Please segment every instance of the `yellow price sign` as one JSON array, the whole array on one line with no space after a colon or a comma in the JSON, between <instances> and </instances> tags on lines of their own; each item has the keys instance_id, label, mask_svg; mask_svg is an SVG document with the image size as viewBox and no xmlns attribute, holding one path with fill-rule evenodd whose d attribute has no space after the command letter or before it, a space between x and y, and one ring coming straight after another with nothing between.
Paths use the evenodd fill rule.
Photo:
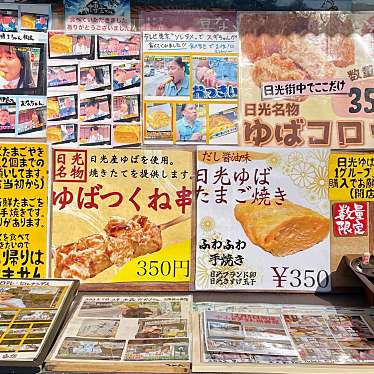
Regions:
<instances>
[{"instance_id":1,"label":"yellow price sign","mask_svg":"<svg viewBox=\"0 0 374 374\"><path fill-rule=\"evenodd\" d=\"M374 201L374 153L334 153L330 155L328 171L329 183L329 199L333 201Z\"/></svg>"}]
</instances>

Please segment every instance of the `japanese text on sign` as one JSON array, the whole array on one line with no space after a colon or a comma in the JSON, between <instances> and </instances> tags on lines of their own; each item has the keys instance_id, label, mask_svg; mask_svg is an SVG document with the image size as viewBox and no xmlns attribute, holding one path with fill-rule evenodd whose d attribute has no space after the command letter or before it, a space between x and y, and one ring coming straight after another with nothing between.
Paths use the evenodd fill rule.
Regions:
<instances>
[{"instance_id":1,"label":"japanese text on sign","mask_svg":"<svg viewBox=\"0 0 374 374\"><path fill-rule=\"evenodd\" d=\"M329 161L329 199L335 201L360 201L364 200L369 201L374 201L374 154L358 154L346 153L344 154L331 154Z\"/></svg>"},{"instance_id":2,"label":"japanese text on sign","mask_svg":"<svg viewBox=\"0 0 374 374\"><path fill-rule=\"evenodd\" d=\"M0 240L0 277L7 278L37 278L46 276L46 262L47 204L47 152L46 145L40 144L8 144L0 147L1 162L0 175L0 188L1 192L0 205L0 225L1 229Z\"/></svg>"}]
</instances>

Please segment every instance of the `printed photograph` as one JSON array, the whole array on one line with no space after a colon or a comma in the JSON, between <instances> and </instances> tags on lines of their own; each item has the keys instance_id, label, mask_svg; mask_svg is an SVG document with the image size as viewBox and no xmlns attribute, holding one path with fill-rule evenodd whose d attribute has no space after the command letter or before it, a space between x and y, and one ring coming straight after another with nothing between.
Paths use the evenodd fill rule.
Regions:
<instances>
[{"instance_id":1,"label":"printed photograph","mask_svg":"<svg viewBox=\"0 0 374 374\"><path fill-rule=\"evenodd\" d=\"M59 87L77 85L78 83L78 64L69 65L53 66L48 67L48 76L47 74L48 87Z\"/></svg>"},{"instance_id":2,"label":"printed photograph","mask_svg":"<svg viewBox=\"0 0 374 374\"><path fill-rule=\"evenodd\" d=\"M47 118L46 119L47 109L45 105L41 107L24 109L19 111L18 121L17 128L17 134L21 135L43 130L46 126Z\"/></svg>"},{"instance_id":3,"label":"printed photograph","mask_svg":"<svg viewBox=\"0 0 374 374\"><path fill-rule=\"evenodd\" d=\"M147 131L152 132L172 132L172 108L171 104L147 103L146 106L146 127Z\"/></svg>"},{"instance_id":4,"label":"printed photograph","mask_svg":"<svg viewBox=\"0 0 374 374\"><path fill-rule=\"evenodd\" d=\"M18 94L22 94L43 95L45 90L45 81L43 75L45 64L43 60L44 52L42 51L42 47L36 47L26 46L19 44L0 44L0 59L3 63L0 66L0 89L7 93Z\"/></svg>"},{"instance_id":5,"label":"printed photograph","mask_svg":"<svg viewBox=\"0 0 374 374\"><path fill-rule=\"evenodd\" d=\"M30 328L30 324L12 324L10 329L9 329L4 337L4 339L20 339L24 337L27 333L29 328Z\"/></svg>"},{"instance_id":6,"label":"printed photograph","mask_svg":"<svg viewBox=\"0 0 374 374\"><path fill-rule=\"evenodd\" d=\"M124 33L119 36L98 36L98 58L103 59L103 58L116 59L135 59L139 58L140 52L140 34L128 33L129 34Z\"/></svg>"},{"instance_id":7,"label":"printed photograph","mask_svg":"<svg viewBox=\"0 0 374 374\"><path fill-rule=\"evenodd\" d=\"M30 31L40 31L45 32L48 30L49 16L44 14L42 14L26 13L22 12L21 17L21 30Z\"/></svg>"},{"instance_id":8,"label":"printed photograph","mask_svg":"<svg viewBox=\"0 0 374 374\"><path fill-rule=\"evenodd\" d=\"M206 116L207 106L203 104L195 104L185 103L180 105L176 105L176 138L177 142L205 142L206 138Z\"/></svg>"},{"instance_id":9,"label":"printed photograph","mask_svg":"<svg viewBox=\"0 0 374 374\"><path fill-rule=\"evenodd\" d=\"M327 325L325 320L323 316L317 315L292 315L286 314L288 315L283 315L284 320L288 326L297 326L295 327L302 326L320 326L327 330Z\"/></svg>"},{"instance_id":10,"label":"printed photograph","mask_svg":"<svg viewBox=\"0 0 374 374\"><path fill-rule=\"evenodd\" d=\"M0 343L0 353L9 352L15 352L18 348L21 342L21 340L2 340Z\"/></svg>"},{"instance_id":11,"label":"printed photograph","mask_svg":"<svg viewBox=\"0 0 374 374\"><path fill-rule=\"evenodd\" d=\"M101 96L92 97L86 98L81 98L80 103L80 120L84 122L92 122L99 121L111 118L111 95L103 95Z\"/></svg>"},{"instance_id":12,"label":"printed photograph","mask_svg":"<svg viewBox=\"0 0 374 374\"><path fill-rule=\"evenodd\" d=\"M244 332L240 322L232 321L219 321L207 320L207 333L209 337L226 337L244 339Z\"/></svg>"},{"instance_id":13,"label":"printed photograph","mask_svg":"<svg viewBox=\"0 0 374 374\"><path fill-rule=\"evenodd\" d=\"M193 99L236 99L238 96L238 62L237 57L193 57L192 63L193 75Z\"/></svg>"},{"instance_id":14,"label":"printed photograph","mask_svg":"<svg viewBox=\"0 0 374 374\"><path fill-rule=\"evenodd\" d=\"M126 95L122 96L113 96L113 122L130 122L135 121L139 122L140 118L140 114L139 107L140 100L139 95Z\"/></svg>"},{"instance_id":15,"label":"printed photograph","mask_svg":"<svg viewBox=\"0 0 374 374\"><path fill-rule=\"evenodd\" d=\"M111 140L111 124L81 124L79 127L79 141L80 145L85 145L89 146L94 145L109 145Z\"/></svg>"},{"instance_id":16,"label":"printed photograph","mask_svg":"<svg viewBox=\"0 0 374 374\"><path fill-rule=\"evenodd\" d=\"M63 288L50 286L46 287L37 287L31 288L19 286L13 287L2 287L0 290L0 308L13 308L17 309L22 308L51 308L56 307L57 303L58 303L63 290ZM1 313L5 313L2 310Z\"/></svg>"},{"instance_id":17,"label":"printed photograph","mask_svg":"<svg viewBox=\"0 0 374 374\"><path fill-rule=\"evenodd\" d=\"M154 319L152 320L139 320L138 323L139 327L138 331L135 336L136 339L159 338L187 337L187 320L172 320L174 319L166 320Z\"/></svg>"},{"instance_id":18,"label":"printed photograph","mask_svg":"<svg viewBox=\"0 0 374 374\"><path fill-rule=\"evenodd\" d=\"M59 124L57 125L48 125L46 130L47 136L47 142L54 144L60 144L73 142L77 142L77 134L78 124Z\"/></svg>"},{"instance_id":19,"label":"printed photograph","mask_svg":"<svg viewBox=\"0 0 374 374\"><path fill-rule=\"evenodd\" d=\"M33 309L35 310L22 310L17 317L17 321L52 321L57 311L53 310L39 310Z\"/></svg>"},{"instance_id":20,"label":"printed photograph","mask_svg":"<svg viewBox=\"0 0 374 374\"><path fill-rule=\"evenodd\" d=\"M141 81L141 67L139 62L133 63L124 63L116 65L113 65L113 90L118 91L130 89L136 87L140 87Z\"/></svg>"},{"instance_id":21,"label":"printed photograph","mask_svg":"<svg viewBox=\"0 0 374 374\"><path fill-rule=\"evenodd\" d=\"M81 67L80 70L80 91L86 91L111 89L111 67L110 63L105 65L100 65Z\"/></svg>"},{"instance_id":22,"label":"printed photograph","mask_svg":"<svg viewBox=\"0 0 374 374\"><path fill-rule=\"evenodd\" d=\"M188 339L166 339L138 340L129 340L124 360L127 361L136 361L181 360L189 360L189 343Z\"/></svg>"},{"instance_id":23,"label":"printed photograph","mask_svg":"<svg viewBox=\"0 0 374 374\"><path fill-rule=\"evenodd\" d=\"M333 316L327 316L327 323L329 328L335 338L339 339L343 338L360 337L370 338L374 339L374 332L367 323L363 320L361 316L335 315Z\"/></svg>"},{"instance_id":24,"label":"printed photograph","mask_svg":"<svg viewBox=\"0 0 374 374\"><path fill-rule=\"evenodd\" d=\"M92 360L120 360L126 341L118 340L107 340L85 339L72 338L68 337L63 342L58 351L56 358L61 359L69 359Z\"/></svg>"},{"instance_id":25,"label":"printed photograph","mask_svg":"<svg viewBox=\"0 0 374 374\"><path fill-rule=\"evenodd\" d=\"M188 56L144 56L143 70L144 80L143 84L145 96L156 97L181 97L188 98L190 95L190 64Z\"/></svg>"},{"instance_id":26,"label":"printed photograph","mask_svg":"<svg viewBox=\"0 0 374 374\"><path fill-rule=\"evenodd\" d=\"M18 10L14 9L0 9L0 32L6 32L8 31L13 32L17 32L18 30Z\"/></svg>"},{"instance_id":27,"label":"printed photograph","mask_svg":"<svg viewBox=\"0 0 374 374\"><path fill-rule=\"evenodd\" d=\"M17 312L18 311L8 310L0 310L0 319L1 323L11 322ZM0 294L0 308L9 308L9 306L1 306L1 305L5 305L3 304L1 304L4 300L6 302L7 299L2 296L1 297L1 292ZM6 305L11 305L10 308L14 308L13 304L11 303L9 304L5 304ZM3 330L4 332L4 325L1 325ZM8 300L12 298L11 296Z\"/></svg>"},{"instance_id":28,"label":"printed photograph","mask_svg":"<svg viewBox=\"0 0 374 374\"><path fill-rule=\"evenodd\" d=\"M112 124L112 145L137 144L141 142L141 126L136 124Z\"/></svg>"},{"instance_id":29,"label":"printed photograph","mask_svg":"<svg viewBox=\"0 0 374 374\"><path fill-rule=\"evenodd\" d=\"M78 117L77 103L78 97L76 94L71 94L67 95L53 96L48 97L47 102L47 121L54 121L72 119L77 119Z\"/></svg>"},{"instance_id":30,"label":"printed photograph","mask_svg":"<svg viewBox=\"0 0 374 374\"><path fill-rule=\"evenodd\" d=\"M235 144L237 143L238 122L238 109L237 104L208 104L209 111L209 115L207 135L209 139L209 143L222 142L222 141Z\"/></svg>"},{"instance_id":31,"label":"printed photograph","mask_svg":"<svg viewBox=\"0 0 374 374\"><path fill-rule=\"evenodd\" d=\"M92 36L80 35L74 34L76 35L68 35L62 32L48 32L49 58L55 58L68 59L74 58L81 59L83 58L92 60L94 57L94 39Z\"/></svg>"},{"instance_id":32,"label":"printed photograph","mask_svg":"<svg viewBox=\"0 0 374 374\"><path fill-rule=\"evenodd\" d=\"M0 104L0 134L14 134L15 132L16 118L17 113L16 104Z\"/></svg>"},{"instance_id":33,"label":"printed photograph","mask_svg":"<svg viewBox=\"0 0 374 374\"><path fill-rule=\"evenodd\" d=\"M178 301L162 301L158 302L136 301L110 302L92 301L85 301L79 312L79 317L90 317L113 318L142 318L140 319L148 318L178 318L181 313L181 303Z\"/></svg>"},{"instance_id":34,"label":"printed photograph","mask_svg":"<svg viewBox=\"0 0 374 374\"><path fill-rule=\"evenodd\" d=\"M118 320L100 319L86 319L82 321L77 334L78 337L86 337L109 338L114 338L118 330L119 325L120 321Z\"/></svg>"}]
</instances>

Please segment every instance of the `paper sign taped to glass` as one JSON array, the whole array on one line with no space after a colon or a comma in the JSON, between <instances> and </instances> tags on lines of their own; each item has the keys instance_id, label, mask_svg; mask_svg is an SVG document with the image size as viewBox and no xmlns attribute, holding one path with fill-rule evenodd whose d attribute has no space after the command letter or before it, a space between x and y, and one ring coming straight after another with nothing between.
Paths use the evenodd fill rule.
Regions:
<instances>
[{"instance_id":1,"label":"paper sign taped to glass","mask_svg":"<svg viewBox=\"0 0 374 374\"><path fill-rule=\"evenodd\" d=\"M198 150L197 173L197 224L196 289L290 290L326 292L330 290L330 207L328 199L327 174L328 151L302 149L294 150L226 147L222 149L210 147Z\"/></svg>"},{"instance_id":2,"label":"paper sign taped to glass","mask_svg":"<svg viewBox=\"0 0 374 374\"><path fill-rule=\"evenodd\" d=\"M374 19L369 13L322 12L302 12L284 13L280 12L276 14L260 13L241 13L240 18L240 122L241 126L240 143L245 145L291 147L319 147L352 148L373 147L374 143L372 118L374 109L373 27Z\"/></svg>"},{"instance_id":3,"label":"paper sign taped to glass","mask_svg":"<svg viewBox=\"0 0 374 374\"><path fill-rule=\"evenodd\" d=\"M191 151L167 150L142 150L76 149L54 149L53 193L52 198L53 209L52 272L54 277L75 278L92 283L125 282L188 282L190 273L191 214L192 196L192 155ZM69 226L69 238L65 235Z\"/></svg>"}]
</instances>

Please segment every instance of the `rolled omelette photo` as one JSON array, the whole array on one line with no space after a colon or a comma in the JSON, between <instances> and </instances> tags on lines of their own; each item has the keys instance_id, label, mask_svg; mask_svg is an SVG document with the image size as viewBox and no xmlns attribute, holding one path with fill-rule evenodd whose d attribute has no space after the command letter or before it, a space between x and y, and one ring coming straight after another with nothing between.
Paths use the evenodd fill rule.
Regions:
<instances>
[{"instance_id":1,"label":"rolled omelette photo","mask_svg":"<svg viewBox=\"0 0 374 374\"><path fill-rule=\"evenodd\" d=\"M287 256L309 248L324 240L329 232L329 219L312 210L285 200L281 204L272 199L269 205L260 205L254 204L250 201L237 204L234 211L235 217L241 224L246 234L252 243L260 247L265 251L269 252L274 256Z\"/></svg>"}]
</instances>

